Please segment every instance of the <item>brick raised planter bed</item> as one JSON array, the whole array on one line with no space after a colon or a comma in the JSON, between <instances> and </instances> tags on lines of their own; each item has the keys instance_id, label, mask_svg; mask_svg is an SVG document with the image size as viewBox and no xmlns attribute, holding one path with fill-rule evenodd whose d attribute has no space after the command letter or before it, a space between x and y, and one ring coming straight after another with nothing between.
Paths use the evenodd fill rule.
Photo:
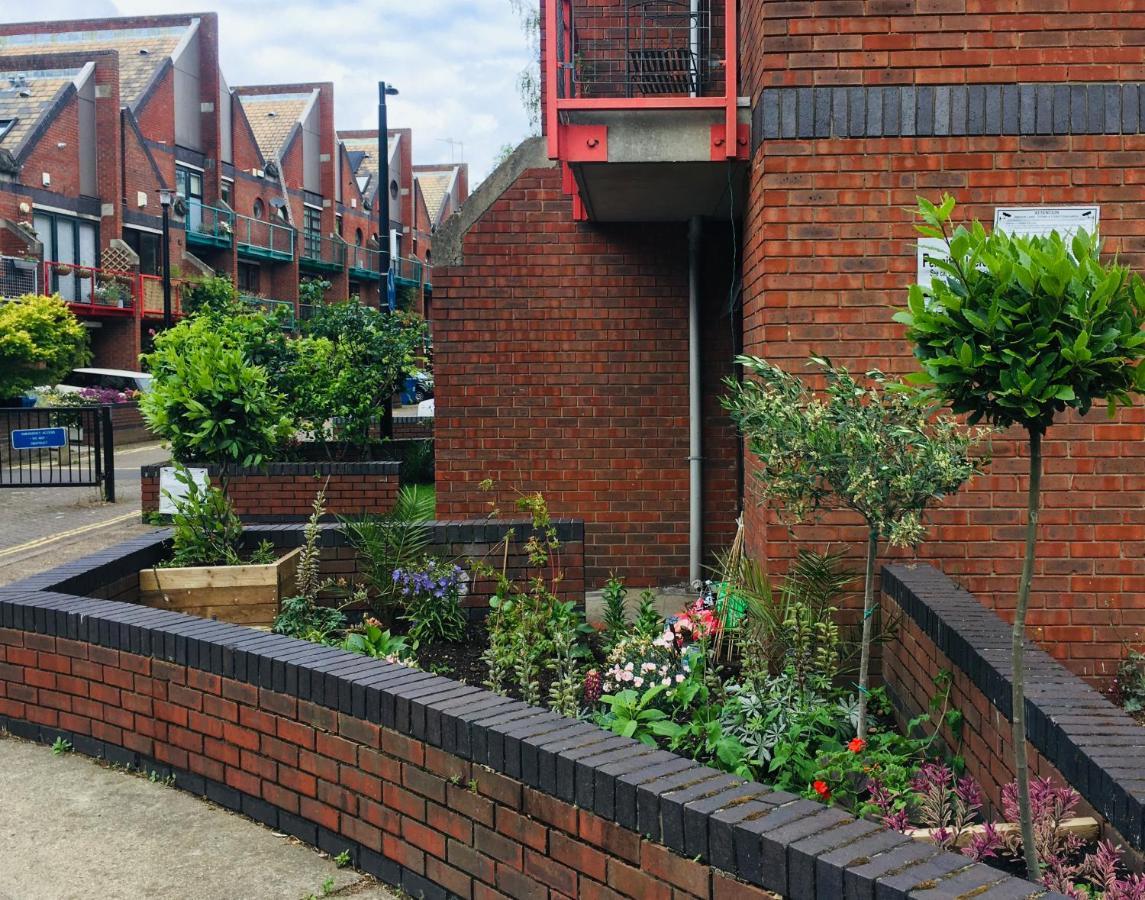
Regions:
<instances>
[{"instance_id":1,"label":"brick raised planter bed","mask_svg":"<svg viewBox=\"0 0 1145 900\"><path fill-rule=\"evenodd\" d=\"M883 645L883 672L888 689L905 718L924 710L934 689L932 679L941 669L952 673L952 704L964 713L963 753L969 773L978 780L995 809L999 808L1002 785L1012 781L1010 625L933 567L885 566L882 575L884 615L898 615L901 621L898 639ZM1026 650L1026 702L1030 773L1074 786L1089 808L1082 813L1096 816L1138 852L1145 848L1145 777L1141 765L1145 728L1046 652L1030 644Z\"/></svg>"},{"instance_id":2,"label":"brick raised planter bed","mask_svg":"<svg viewBox=\"0 0 1145 900\"><path fill-rule=\"evenodd\" d=\"M325 486L328 515L385 514L394 507L399 489L399 463L391 461L367 462L314 462L270 463L266 467L228 470L228 494L240 518L247 522L298 522L308 519L316 493ZM143 515L158 512L160 496L160 470L169 463L141 467L141 502ZM220 484L220 469L208 465L212 483Z\"/></svg>"},{"instance_id":3,"label":"brick raised planter bed","mask_svg":"<svg viewBox=\"0 0 1145 900\"><path fill-rule=\"evenodd\" d=\"M333 853L348 851L355 865L416 896L431 898L685 898L762 900L767 890L792 899L1029 898L1048 895L1029 883L826 807L740 779L574 720L438 676L239 626L63 592L117 592L124 576L161 549L149 536L0 591L0 725L25 738L48 742L63 736L80 752L172 776L176 785Z\"/></svg>"}]
</instances>

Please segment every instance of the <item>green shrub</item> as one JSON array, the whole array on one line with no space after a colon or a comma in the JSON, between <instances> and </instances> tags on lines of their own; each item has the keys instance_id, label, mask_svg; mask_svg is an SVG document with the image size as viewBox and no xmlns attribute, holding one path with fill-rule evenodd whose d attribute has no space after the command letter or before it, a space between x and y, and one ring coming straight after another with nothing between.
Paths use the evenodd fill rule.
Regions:
<instances>
[{"instance_id":1,"label":"green shrub","mask_svg":"<svg viewBox=\"0 0 1145 900\"><path fill-rule=\"evenodd\" d=\"M60 296L26 295L6 303L0 303L0 399L15 398L31 388L40 385L53 385L74 368L87 362L90 357L87 332Z\"/></svg>"},{"instance_id":2,"label":"green shrub","mask_svg":"<svg viewBox=\"0 0 1145 900\"><path fill-rule=\"evenodd\" d=\"M202 488L185 467L176 465L175 478L184 486L183 497L173 499L176 510L172 517L172 554L163 567L227 566L245 564L240 554L243 534L242 524L225 494L215 486ZM254 565L274 562L273 546L264 541L248 561Z\"/></svg>"},{"instance_id":3,"label":"green shrub","mask_svg":"<svg viewBox=\"0 0 1145 900\"><path fill-rule=\"evenodd\" d=\"M232 345L213 327L210 317L189 319L156 337L156 349L144 358L154 378L151 391L143 397L140 406L151 430L169 443L178 461L202 461L221 465L260 466L271 457L293 433L282 396L272 389L266 371L261 366L251 365L241 349Z\"/></svg>"},{"instance_id":4,"label":"green shrub","mask_svg":"<svg viewBox=\"0 0 1145 900\"><path fill-rule=\"evenodd\" d=\"M189 316L210 310L224 310L238 302L238 292L232 281L227 276L215 275L184 285L181 298L183 312Z\"/></svg>"}]
</instances>

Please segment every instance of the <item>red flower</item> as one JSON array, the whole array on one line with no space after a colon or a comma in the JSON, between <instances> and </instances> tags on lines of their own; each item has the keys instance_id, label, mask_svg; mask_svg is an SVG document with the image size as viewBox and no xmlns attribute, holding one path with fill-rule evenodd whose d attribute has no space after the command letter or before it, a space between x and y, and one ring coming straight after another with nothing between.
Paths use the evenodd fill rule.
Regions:
<instances>
[{"instance_id":1,"label":"red flower","mask_svg":"<svg viewBox=\"0 0 1145 900\"><path fill-rule=\"evenodd\" d=\"M818 780L812 784L813 789L819 796L822 800L829 800L831 796L831 792L826 782Z\"/></svg>"},{"instance_id":2,"label":"red flower","mask_svg":"<svg viewBox=\"0 0 1145 900\"><path fill-rule=\"evenodd\" d=\"M856 737L848 743L848 750L853 753L859 753L866 749L867 744L864 739Z\"/></svg>"}]
</instances>

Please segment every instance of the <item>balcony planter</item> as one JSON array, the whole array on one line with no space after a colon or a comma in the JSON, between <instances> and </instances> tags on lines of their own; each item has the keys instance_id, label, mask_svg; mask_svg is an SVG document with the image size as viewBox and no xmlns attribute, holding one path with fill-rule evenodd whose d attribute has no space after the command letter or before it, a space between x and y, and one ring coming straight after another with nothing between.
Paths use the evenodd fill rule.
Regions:
<instances>
[{"instance_id":1,"label":"balcony planter","mask_svg":"<svg viewBox=\"0 0 1145 900\"><path fill-rule=\"evenodd\" d=\"M72 266L68 265L61 265L54 267L55 274L62 277L70 276L73 272ZM82 273L80 277L83 277Z\"/></svg>"},{"instance_id":2,"label":"balcony planter","mask_svg":"<svg viewBox=\"0 0 1145 900\"><path fill-rule=\"evenodd\" d=\"M301 548L295 548L272 564L175 568L150 568L139 571L140 602L149 606L222 621L253 626L270 626L278 613L281 597L290 595L294 585Z\"/></svg>"},{"instance_id":3,"label":"balcony planter","mask_svg":"<svg viewBox=\"0 0 1145 900\"><path fill-rule=\"evenodd\" d=\"M80 279L85 280L90 280L93 274L91 270L87 269L81 269L76 272L76 276ZM61 272L58 268L56 272ZM68 273L70 275L70 269Z\"/></svg>"},{"instance_id":4,"label":"balcony planter","mask_svg":"<svg viewBox=\"0 0 1145 900\"><path fill-rule=\"evenodd\" d=\"M34 258L16 258L11 260L11 264L14 269L25 271L34 271L38 264L38 260Z\"/></svg>"}]
</instances>

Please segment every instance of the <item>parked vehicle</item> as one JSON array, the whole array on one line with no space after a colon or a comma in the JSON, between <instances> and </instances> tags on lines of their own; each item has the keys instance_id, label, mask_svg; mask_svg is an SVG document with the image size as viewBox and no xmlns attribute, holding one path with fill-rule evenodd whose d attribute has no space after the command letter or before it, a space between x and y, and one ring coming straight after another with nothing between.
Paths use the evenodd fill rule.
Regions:
<instances>
[{"instance_id":1,"label":"parked vehicle","mask_svg":"<svg viewBox=\"0 0 1145 900\"><path fill-rule=\"evenodd\" d=\"M56 388L59 393L77 393L85 389L110 390L125 392L132 391L146 394L150 389L153 376L142 372L126 370L95 368L80 368L74 370L62 379Z\"/></svg>"},{"instance_id":2,"label":"parked vehicle","mask_svg":"<svg viewBox=\"0 0 1145 900\"><path fill-rule=\"evenodd\" d=\"M434 382L432 374L423 370L415 370L407 375L401 393L401 400L403 404L417 404L434 396Z\"/></svg>"}]
</instances>

